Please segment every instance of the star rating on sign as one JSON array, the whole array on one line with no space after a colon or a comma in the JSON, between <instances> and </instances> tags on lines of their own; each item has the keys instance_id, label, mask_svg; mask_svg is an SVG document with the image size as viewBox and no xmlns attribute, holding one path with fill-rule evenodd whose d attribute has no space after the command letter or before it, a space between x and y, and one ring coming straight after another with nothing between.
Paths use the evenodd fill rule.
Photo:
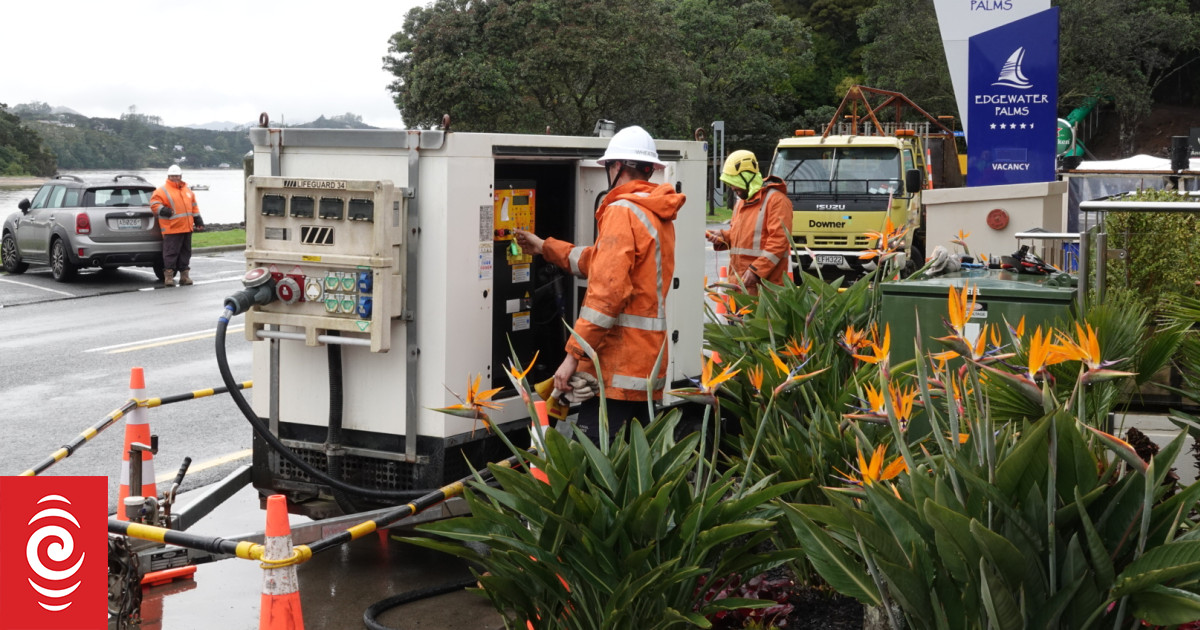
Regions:
<instances>
[{"instance_id":1,"label":"star rating on sign","mask_svg":"<svg viewBox=\"0 0 1200 630\"><path fill-rule=\"evenodd\" d=\"M1035 127L1034 123L1000 123L998 126L996 123L992 123L988 126L993 130L997 129L997 127L1001 130L1015 130L1019 129L1024 130L1028 129L1031 130Z\"/></svg>"}]
</instances>

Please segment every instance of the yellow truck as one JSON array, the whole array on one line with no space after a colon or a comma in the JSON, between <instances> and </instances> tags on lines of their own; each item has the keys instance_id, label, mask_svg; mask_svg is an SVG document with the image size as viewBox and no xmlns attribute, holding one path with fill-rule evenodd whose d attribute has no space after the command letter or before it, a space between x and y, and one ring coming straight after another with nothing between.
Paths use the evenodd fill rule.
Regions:
<instances>
[{"instance_id":1,"label":"yellow truck","mask_svg":"<svg viewBox=\"0 0 1200 630\"><path fill-rule=\"evenodd\" d=\"M840 276L852 281L874 269L878 259L860 259L861 252L879 247L865 232L882 232L889 217L896 228L906 227L902 242L894 244L902 253L902 273L910 273L925 262L924 213L920 194L924 188L962 185L953 131L899 94L855 85L821 135L809 130L797 131L795 137L779 140L769 172L785 181L793 207L793 262L800 270L829 279ZM890 107L896 107L895 122L881 123L877 114ZM873 107L865 101L867 92L887 95L883 104ZM848 104L854 112L842 120ZM860 115L858 103L866 104L866 111ZM920 119L913 121L912 112L918 113Z\"/></svg>"}]
</instances>

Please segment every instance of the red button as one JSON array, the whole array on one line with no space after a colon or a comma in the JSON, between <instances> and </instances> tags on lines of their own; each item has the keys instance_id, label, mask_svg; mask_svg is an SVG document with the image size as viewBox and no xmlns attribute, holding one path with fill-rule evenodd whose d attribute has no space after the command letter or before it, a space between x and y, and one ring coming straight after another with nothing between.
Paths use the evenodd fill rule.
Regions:
<instances>
[{"instance_id":1,"label":"red button","mask_svg":"<svg viewBox=\"0 0 1200 630\"><path fill-rule=\"evenodd\" d=\"M988 226L995 230L1003 230L1009 225L1009 215L1005 210L996 208L990 211L987 216L986 221Z\"/></svg>"}]
</instances>

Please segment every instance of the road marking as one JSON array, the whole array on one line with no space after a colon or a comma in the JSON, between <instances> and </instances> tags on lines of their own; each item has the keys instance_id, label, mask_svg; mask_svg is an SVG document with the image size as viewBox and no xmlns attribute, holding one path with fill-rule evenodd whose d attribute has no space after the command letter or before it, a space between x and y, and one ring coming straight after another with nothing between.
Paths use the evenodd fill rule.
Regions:
<instances>
[{"instance_id":1,"label":"road marking","mask_svg":"<svg viewBox=\"0 0 1200 630\"><path fill-rule=\"evenodd\" d=\"M215 329L211 330L197 331L150 339L130 342L85 350L84 353L103 352L109 354L114 354L132 351L209 338L215 337ZM227 329L228 333L243 331L245 325L238 325Z\"/></svg>"},{"instance_id":2,"label":"road marking","mask_svg":"<svg viewBox=\"0 0 1200 630\"><path fill-rule=\"evenodd\" d=\"M252 449L246 449L197 464L190 465L188 469L189 474L212 468L245 458L250 457L252 453ZM156 485L162 483L173 481L177 473L167 473L156 478Z\"/></svg>"},{"instance_id":3,"label":"road marking","mask_svg":"<svg viewBox=\"0 0 1200 630\"><path fill-rule=\"evenodd\" d=\"M20 282L4 278L0 278L0 281L7 282L18 285L51 292L70 297L76 297L75 295L64 291L43 287L32 284Z\"/></svg>"}]
</instances>

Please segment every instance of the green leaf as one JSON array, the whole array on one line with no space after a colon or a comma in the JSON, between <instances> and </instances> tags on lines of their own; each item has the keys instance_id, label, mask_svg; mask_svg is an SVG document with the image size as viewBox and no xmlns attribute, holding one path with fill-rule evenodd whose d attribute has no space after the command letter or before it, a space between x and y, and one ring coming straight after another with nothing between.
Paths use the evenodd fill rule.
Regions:
<instances>
[{"instance_id":1,"label":"green leaf","mask_svg":"<svg viewBox=\"0 0 1200 630\"><path fill-rule=\"evenodd\" d=\"M866 605L879 605L882 601L874 584L856 559L847 554L834 540L799 510L785 503L785 513L789 520L795 527L795 531L814 566L825 580L842 594L853 597Z\"/></svg>"},{"instance_id":2,"label":"green leaf","mask_svg":"<svg viewBox=\"0 0 1200 630\"><path fill-rule=\"evenodd\" d=\"M1016 587L1022 583L1025 570L1024 555L1021 550L1001 535L988 529L979 520L971 519L969 526L969 530L983 556L998 570L1006 585Z\"/></svg>"},{"instance_id":3,"label":"green leaf","mask_svg":"<svg viewBox=\"0 0 1200 630\"><path fill-rule=\"evenodd\" d=\"M1047 434L1052 423L1044 419L1037 422L1025 425L1016 447L1002 459L996 469L995 484L1003 495L1010 497L1019 497L1024 495L1029 487L1047 478L1047 453L1048 445Z\"/></svg>"},{"instance_id":4,"label":"green leaf","mask_svg":"<svg viewBox=\"0 0 1200 630\"><path fill-rule=\"evenodd\" d=\"M1078 510L1079 517L1082 524L1087 545L1087 550L1091 565L1096 574L1097 583L1103 586L1112 584L1115 578L1115 569L1111 557L1090 517L1086 508L1082 507L1083 500L1078 489L1075 489L1075 505L1082 506Z\"/></svg>"},{"instance_id":5,"label":"green leaf","mask_svg":"<svg viewBox=\"0 0 1200 630\"><path fill-rule=\"evenodd\" d=\"M1160 584L1176 578L1200 572L1200 541L1176 541L1149 550L1126 567L1117 578L1117 583L1111 595L1114 599L1140 591L1150 586Z\"/></svg>"},{"instance_id":6,"label":"green leaf","mask_svg":"<svg viewBox=\"0 0 1200 630\"><path fill-rule=\"evenodd\" d=\"M1131 611L1134 616L1140 618L1153 625L1170 626L1194 621L1200 618L1200 596L1193 592L1159 585L1155 585L1131 596Z\"/></svg>"},{"instance_id":7,"label":"green leaf","mask_svg":"<svg viewBox=\"0 0 1200 630\"><path fill-rule=\"evenodd\" d=\"M985 558L980 558L979 563L981 590L981 597L991 626L1000 630L1021 630L1025 629L1024 616L1014 594L1008 588L992 566Z\"/></svg>"}]
</instances>

